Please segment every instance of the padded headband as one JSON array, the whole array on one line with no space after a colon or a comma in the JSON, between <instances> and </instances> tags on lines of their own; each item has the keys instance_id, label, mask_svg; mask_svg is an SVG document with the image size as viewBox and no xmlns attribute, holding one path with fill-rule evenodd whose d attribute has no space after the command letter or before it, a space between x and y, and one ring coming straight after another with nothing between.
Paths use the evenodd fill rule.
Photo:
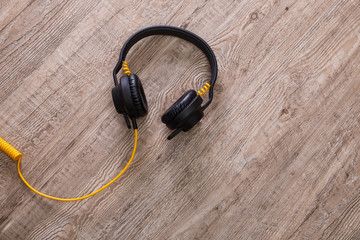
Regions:
<instances>
[{"instance_id":1,"label":"padded headband","mask_svg":"<svg viewBox=\"0 0 360 240\"><path fill-rule=\"evenodd\" d=\"M195 34L191 32L177 27L169 26L153 26L151 27L145 28L135 33L127 40L122 48L120 53L119 60L113 71L113 75L115 87L118 83L116 75L120 70L122 66L122 61L124 61L127 54L133 45L144 38L155 35L168 35L178 37L192 43L198 47L206 56L210 64L212 77L211 75L209 94L209 100L204 104L202 108L205 109L211 102L213 98L213 88L215 84L217 76L218 71L216 58L214 53L208 44L201 38Z\"/></svg>"}]
</instances>

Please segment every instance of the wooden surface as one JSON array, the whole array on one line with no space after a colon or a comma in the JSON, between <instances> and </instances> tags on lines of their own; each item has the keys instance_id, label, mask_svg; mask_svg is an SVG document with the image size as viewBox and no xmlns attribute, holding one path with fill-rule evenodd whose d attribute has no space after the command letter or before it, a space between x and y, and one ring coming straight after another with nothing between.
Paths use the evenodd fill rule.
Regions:
<instances>
[{"instance_id":1,"label":"wooden surface","mask_svg":"<svg viewBox=\"0 0 360 240\"><path fill-rule=\"evenodd\" d=\"M139 146L134 162L124 176L100 194L80 202L66 203L45 199L32 193L21 181L16 170L16 164L0 152L0 239L360 239L360 4L358 0L287 1L283 0L263 1L247 0L163 1L159 0L141 1L63 1L17 0L0 2L0 135L23 153L22 167L24 176L37 188L46 193L63 197L76 197L97 189L116 175L130 158L133 142L133 132L126 129L122 118L114 109L110 92L113 86L112 71L123 43L135 31L150 25L166 24L183 27L198 34L208 42L217 56L219 71L213 104L208 108L202 121L190 132L181 134L171 141L165 140L170 131L160 121L161 114L188 89L199 89L209 78L209 65L203 54L189 43L172 37L151 37L136 45L127 58L131 69L142 79L150 108L147 116L139 120Z\"/></svg>"}]
</instances>

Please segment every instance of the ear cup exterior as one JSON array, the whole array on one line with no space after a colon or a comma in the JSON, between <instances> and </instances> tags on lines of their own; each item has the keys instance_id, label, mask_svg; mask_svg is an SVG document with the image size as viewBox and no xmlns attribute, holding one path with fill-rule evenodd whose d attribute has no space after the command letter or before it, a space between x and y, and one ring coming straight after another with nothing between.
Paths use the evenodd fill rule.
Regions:
<instances>
[{"instance_id":1,"label":"ear cup exterior","mask_svg":"<svg viewBox=\"0 0 360 240\"><path fill-rule=\"evenodd\" d=\"M146 115L148 111L148 107L146 98L143 87L139 78L135 74L131 74L128 78L129 82L129 87L131 96L135 109L136 112L135 117L142 117Z\"/></svg>"},{"instance_id":2,"label":"ear cup exterior","mask_svg":"<svg viewBox=\"0 0 360 240\"><path fill-rule=\"evenodd\" d=\"M197 95L197 93L193 90L189 90L178 99L171 107L167 109L163 115L162 114L161 121L166 124L167 124L174 120L194 99Z\"/></svg>"},{"instance_id":3,"label":"ear cup exterior","mask_svg":"<svg viewBox=\"0 0 360 240\"><path fill-rule=\"evenodd\" d=\"M203 113L203 109L201 106L203 100L193 89L187 92L178 100L163 114L162 118L162 122L166 124L169 129L178 129L168 137L169 140L181 131L188 131L200 121L204 115Z\"/></svg>"}]
</instances>

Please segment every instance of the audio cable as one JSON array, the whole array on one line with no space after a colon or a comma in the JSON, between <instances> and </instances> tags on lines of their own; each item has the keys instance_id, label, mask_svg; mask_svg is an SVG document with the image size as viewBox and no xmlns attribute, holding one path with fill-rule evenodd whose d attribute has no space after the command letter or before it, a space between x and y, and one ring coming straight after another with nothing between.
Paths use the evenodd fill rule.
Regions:
<instances>
[{"instance_id":1,"label":"audio cable","mask_svg":"<svg viewBox=\"0 0 360 240\"><path fill-rule=\"evenodd\" d=\"M124 73L125 74L129 76L130 74L131 76L131 71L129 70L128 63L126 61L122 61L123 65L122 63L122 69Z\"/></svg>"},{"instance_id":2,"label":"audio cable","mask_svg":"<svg viewBox=\"0 0 360 240\"><path fill-rule=\"evenodd\" d=\"M200 88L202 89L198 91L199 96L202 97L202 95L203 95L210 89L211 85L207 83L202 87L204 88Z\"/></svg>"},{"instance_id":3,"label":"audio cable","mask_svg":"<svg viewBox=\"0 0 360 240\"><path fill-rule=\"evenodd\" d=\"M134 129L135 137L133 150L130 159L126 165L119 174L106 184L100 188L89 194L85 195L81 197L73 198L61 198L48 195L40 192L33 187L26 181L21 172L21 170L20 166L21 162L22 154L8 143L0 137L0 150L1 150L6 153L9 157L15 161L17 161L17 169L20 177L27 187L37 194L43 197L54 200L68 202L73 201L77 201L85 199L90 197L100 192L111 185L113 183L122 175L124 174L129 167L134 158L136 151L137 145L138 133L137 129Z\"/></svg>"}]
</instances>

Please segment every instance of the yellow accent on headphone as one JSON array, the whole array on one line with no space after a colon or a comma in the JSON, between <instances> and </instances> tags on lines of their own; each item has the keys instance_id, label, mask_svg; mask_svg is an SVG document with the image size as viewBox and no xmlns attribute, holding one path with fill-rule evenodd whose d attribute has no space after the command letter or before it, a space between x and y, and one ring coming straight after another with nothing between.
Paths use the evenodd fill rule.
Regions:
<instances>
[{"instance_id":1,"label":"yellow accent on headphone","mask_svg":"<svg viewBox=\"0 0 360 240\"><path fill-rule=\"evenodd\" d=\"M128 63L126 61L122 61L123 65L122 63L122 70L123 70L125 74L129 76L131 73L130 69L129 71Z\"/></svg>"},{"instance_id":2,"label":"yellow accent on headphone","mask_svg":"<svg viewBox=\"0 0 360 240\"><path fill-rule=\"evenodd\" d=\"M120 173L114 178L109 182L102 187L95 191L87 195L81 197L75 198L61 198L55 197L42 193L35 189L26 181L21 172L20 167L21 160L22 154L9 144L0 137L0 149L10 156L14 161L18 161L17 167L19 175L22 180L26 185L28 187L34 192L39 195L44 197L47 198L59 201L76 201L85 199L94 195L105 189L113 183L127 170L134 158L137 146L137 142L138 134L137 129L135 129L135 135L134 146L132 154L130 159L126 165Z\"/></svg>"},{"instance_id":3,"label":"yellow accent on headphone","mask_svg":"<svg viewBox=\"0 0 360 240\"><path fill-rule=\"evenodd\" d=\"M201 87L201 91L198 91L199 96L202 97L202 95L203 95L209 90L211 85L208 83L206 83L203 87L202 89Z\"/></svg>"}]
</instances>

